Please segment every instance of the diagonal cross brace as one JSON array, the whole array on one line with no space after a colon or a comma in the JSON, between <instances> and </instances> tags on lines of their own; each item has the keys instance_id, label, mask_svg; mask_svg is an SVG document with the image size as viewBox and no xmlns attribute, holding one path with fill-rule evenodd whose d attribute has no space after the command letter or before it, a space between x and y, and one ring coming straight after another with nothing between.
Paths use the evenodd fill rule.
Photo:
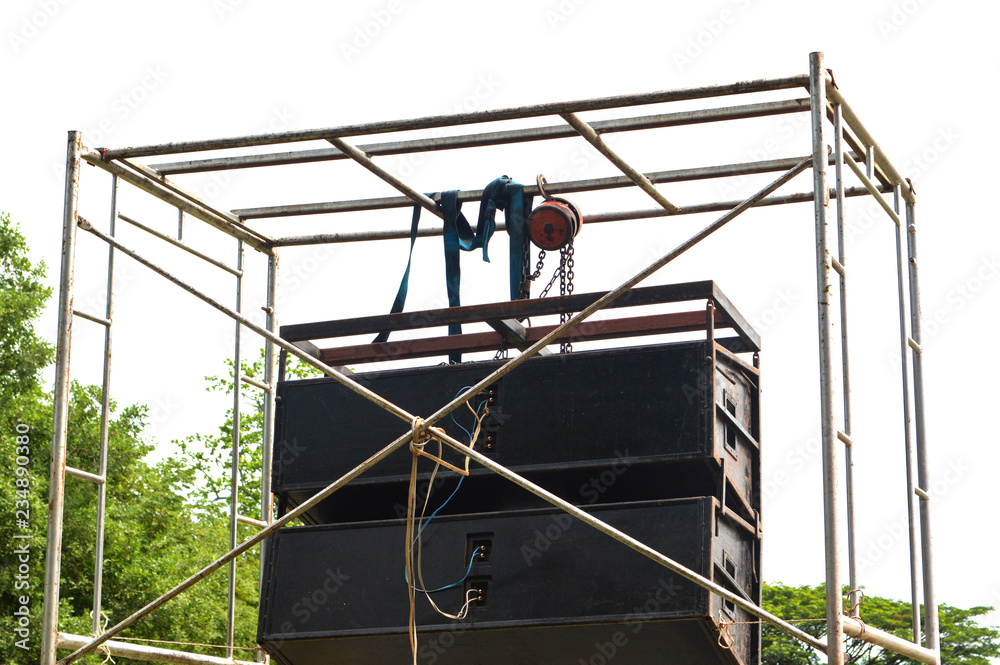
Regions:
<instances>
[{"instance_id":1,"label":"diagonal cross brace","mask_svg":"<svg viewBox=\"0 0 1000 665\"><path fill-rule=\"evenodd\" d=\"M609 147L592 127L573 113L565 113L560 115L583 137L639 187L670 213L678 213L680 208L666 199L666 198L647 177L635 169Z\"/></svg>"}]
</instances>

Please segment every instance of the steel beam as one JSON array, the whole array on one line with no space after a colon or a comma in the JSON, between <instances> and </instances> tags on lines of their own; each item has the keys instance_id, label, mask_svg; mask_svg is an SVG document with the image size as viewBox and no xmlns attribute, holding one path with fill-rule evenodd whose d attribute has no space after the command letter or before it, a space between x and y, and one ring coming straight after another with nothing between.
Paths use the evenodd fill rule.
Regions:
<instances>
[{"instance_id":1,"label":"steel beam","mask_svg":"<svg viewBox=\"0 0 1000 665\"><path fill-rule=\"evenodd\" d=\"M397 331L503 319L521 319L537 316L577 312L597 301L604 293L587 293L541 299L529 299L355 318L282 326L281 338L294 343L305 341L380 332L384 330ZM716 300L727 323L733 327L749 347L759 351L761 338L713 281L694 282L634 288L628 298L608 304L607 308L614 308L708 299Z\"/></svg>"},{"instance_id":2,"label":"steel beam","mask_svg":"<svg viewBox=\"0 0 1000 665\"><path fill-rule=\"evenodd\" d=\"M523 337L501 331L470 333L320 349L320 360L332 366L350 365L357 363L404 359L497 350L506 339L509 346L523 350L555 329L556 325L541 325L522 328ZM584 323L560 338L559 342L580 342L696 331L705 329L705 316L700 312L678 312L655 315L599 320ZM716 317L720 323L725 323L721 313ZM492 320L491 325L502 323Z\"/></svg>"}]
</instances>

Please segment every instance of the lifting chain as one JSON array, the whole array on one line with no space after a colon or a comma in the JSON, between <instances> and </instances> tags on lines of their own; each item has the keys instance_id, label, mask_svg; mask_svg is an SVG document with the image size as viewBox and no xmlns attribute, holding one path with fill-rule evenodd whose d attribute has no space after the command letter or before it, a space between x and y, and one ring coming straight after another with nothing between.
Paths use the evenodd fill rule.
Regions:
<instances>
[{"instance_id":1,"label":"lifting chain","mask_svg":"<svg viewBox=\"0 0 1000 665\"><path fill-rule=\"evenodd\" d=\"M528 252L525 253L525 261L522 262L522 285L519 297L523 299L530 298L530 284L539 278L544 265L544 261L547 254L545 250L539 250L538 257L534 272L529 275L528 268Z\"/></svg>"},{"instance_id":2,"label":"lifting chain","mask_svg":"<svg viewBox=\"0 0 1000 665\"><path fill-rule=\"evenodd\" d=\"M549 281L537 298L545 298L554 285L557 278L560 282L560 296L572 295L574 291L575 264L573 243L571 242L560 249L560 262ZM534 272L529 275L527 261L523 263L521 298L530 298L530 284L540 277L546 256L546 250L540 250ZM507 357L507 345L503 343L497 353L494 359L502 359ZM568 342L561 342L560 347L560 353L567 353L572 351L572 344ZM560 323L564 323L570 319L570 313L561 313L560 318Z\"/></svg>"},{"instance_id":3,"label":"lifting chain","mask_svg":"<svg viewBox=\"0 0 1000 665\"><path fill-rule=\"evenodd\" d=\"M574 270L575 263L574 258L574 247L572 241L560 250L560 265L559 269L560 283L560 295L564 296L573 294L574 288L573 280L575 275ZM560 345L560 353L568 353L572 352L572 343L563 341ZM569 320L571 313L564 312L560 314L560 325Z\"/></svg>"}]
</instances>

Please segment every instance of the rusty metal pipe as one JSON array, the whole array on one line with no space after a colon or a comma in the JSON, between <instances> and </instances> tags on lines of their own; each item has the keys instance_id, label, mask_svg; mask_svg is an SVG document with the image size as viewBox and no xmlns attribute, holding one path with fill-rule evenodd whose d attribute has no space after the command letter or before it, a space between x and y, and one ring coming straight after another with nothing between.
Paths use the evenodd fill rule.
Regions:
<instances>
[{"instance_id":1,"label":"rusty metal pipe","mask_svg":"<svg viewBox=\"0 0 1000 665\"><path fill-rule=\"evenodd\" d=\"M671 213L678 213L679 207L669 201L655 186L651 181L633 167L606 144L597 132L588 124L573 113L564 113L560 115L585 139L620 170L637 186L645 192L667 211Z\"/></svg>"},{"instance_id":2,"label":"rusty metal pipe","mask_svg":"<svg viewBox=\"0 0 1000 665\"><path fill-rule=\"evenodd\" d=\"M634 131L730 120L762 117L808 111L809 99L794 99L780 101L625 118L597 121L590 123L595 130L603 133ZM576 131L563 124L553 126L411 140L358 145L359 149L373 157L499 145L573 137L577 136ZM150 168L162 174L191 173L339 160L349 158L346 154L335 148L318 149L184 161L151 165Z\"/></svg>"},{"instance_id":3,"label":"rusty metal pipe","mask_svg":"<svg viewBox=\"0 0 1000 665\"><path fill-rule=\"evenodd\" d=\"M82 159L112 174L163 201L177 208L231 236L242 240L251 247L264 252L268 251L269 239L253 230L240 224L236 216L220 214L210 209L206 205L194 198L179 193L143 172L117 162L105 162L97 152L86 151L81 154Z\"/></svg>"},{"instance_id":4,"label":"rusty metal pipe","mask_svg":"<svg viewBox=\"0 0 1000 665\"><path fill-rule=\"evenodd\" d=\"M371 231L348 233L318 234L306 236L292 236L275 239L273 246L277 247L397 239L405 239L410 237L410 230L397 230ZM661 208L648 209L595 214L584 216L582 220L585 224L656 218L674 215ZM727 211L740 204L739 200L683 206L675 215L685 215ZM757 202L755 207L813 202L814 195L811 191L781 196L769 196ZM420 227L417 237L431 237L443 235L442 227ZM864 188L847 188L844 196L850 198L870 195ZM504 222L498 220L497 231L505 230L506 226Z\"/></svg>"},{"instance_id":5,"label":"rusty metal pipe","mask_svg":"<svg viewBox=\"0 0 1000 665\"><path fill-rule=\"evenodd\" d=\"M328 139L334 137L367 135L509 120L559 114L565 112L577 112L644 105L804 87L808 84L808 76L798 75L783 78L746 81L729 84L563 102L550 103L495 110L489 110L424 117L395 121L383 121L321 129L303 130L228 138L178 142L154 145L109 149L103 152L106 160L146 156L172 154Z\"/></svg>"},{"instance_id":6,"label":"rusty metal pipe","mask_svg":"<svg viewBox=\"0 0 1000 665\"><path fill-rule=\"evenodd\" d=\"M352 200L236 209L232 212L241 219L257 219L400 208L407 208L413 204L413 200L405 196ZM643 174L649 181L656 184L675 182L683 182L741 175L783 172L793 167L805 157L794 157L762 161L664 171ZM609 177L550 183L545 186L547 193L554 194L575 193L634 186L633 182L626 176ZM460 190L457 199L461 202L479 202L484 190ZM525 184L523 189L526 195L540 195L537 186ZM439 195L434 193L430 198L436 201ZM409 237L409 229L400 237ZM729 207L737 205L739 201L734 201Z\"/></svg>"},{"instance_id":7,"label":"rusty metal pipe","mask_svg":"<svg viewBox=\"0 0 1000 665\"><path fill-rule=\"evenodd\" d=\"M330 138L329 141L339 149L365 168L402 193L409 199L438 217L443 219L443 213L438 207L436 203L426 195L415 190L404 183L397 177L375 164L368 155L354 146L338 138Z\"/></svg>"},{"instance_id":8,"label":"rusty metal pipe","mask_svg":"<svg viewBox=\"0 0 1000 665\"><path fill-rule=\"evenodd\" d=\"M116 216L131 225L142 230L211 264L233 275L238 277L243 274L241 270L233 268L225 263L203 253L191 247L182 241L160 232L124 214L120 213ZM179 223L178 235L181 235L181 227ZM183 217L183 211L180 211L180 216Z\"/></svg>"},{"instance_id":9,"label":"rusty metal pipe","mask_svg":"<svg viewBox=\"0 0 1000 665\"><path fill-rule=\"evenodd\" d=\"M54 665L56 656L56 635L58 624L64 501L67 434L70 391L70 358L73 316L73 296L81 149L81 132L72 130L68 136L64 193L63 227L55 369L53 414L45 568L45 577L43 585L44 598L40 652L42 665Z\"/></svg>"}]
</instances>

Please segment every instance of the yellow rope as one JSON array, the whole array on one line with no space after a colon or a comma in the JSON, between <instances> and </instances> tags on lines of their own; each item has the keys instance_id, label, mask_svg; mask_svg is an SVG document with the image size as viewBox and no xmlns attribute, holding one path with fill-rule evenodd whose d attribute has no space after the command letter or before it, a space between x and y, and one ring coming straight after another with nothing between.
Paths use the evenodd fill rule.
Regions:
<instances>
[{"instance_id":1,"label":"yellow rope","mask_svg":"<svg viewBox=\"0 0 1000 665\"><path fill-rule=\"evenodd\" d=\"M437 473L442 466L465 476L469 475L470 457L465 457L464 470L443 460L443 448L441 440L433 435L445 433L441 429L426 426L422 418L415 417L412 423L412 438L409 449L413 453L407 501L405 557L405 568L408 585L408 598L409 610L408 633L413 659L413 665L417 665L418 640L416 631L415 606L416 582L420 584L421 588L426 589L422 576L422 549L418 530L416 563L414 567L413 545L416 516L417 464L419 456L427 457L435 463L429 482L420 517L421 526L429 501L430 491ZM446 617L458 620L464 619L472 602L478 598L471 597L475 590L471 589L466 594L466 601L457 613L453 615L441 610L426 591L424 593L436 611ZM474 447L476 441L481 431L482 421L489 412L487 407L481 415L466 400L466 405L476 418L476 425L470 441L470 448ZM438 443L438 456L427 453L424 449L428 441L434 438Z\"/></svg>"},{"instance_id":2,"label":"yellow rope","mask_svg":"<svg viewBox=\"0 0 1000 665\"><path fill-rule=\"evenodd\" d=\"M114 665L115 662L106 643L102 643L98 648L98 650L104 653L105 657L101 664L104 665L110 663ZM102 610L100 615L103 620L103 625L100 626L100 630L92 634L92 637L96 637L106 631L109 622L109 618ZM92 609L89 614L90 618L94 619L94 613Z\"/></svg>"}]
</instances>

